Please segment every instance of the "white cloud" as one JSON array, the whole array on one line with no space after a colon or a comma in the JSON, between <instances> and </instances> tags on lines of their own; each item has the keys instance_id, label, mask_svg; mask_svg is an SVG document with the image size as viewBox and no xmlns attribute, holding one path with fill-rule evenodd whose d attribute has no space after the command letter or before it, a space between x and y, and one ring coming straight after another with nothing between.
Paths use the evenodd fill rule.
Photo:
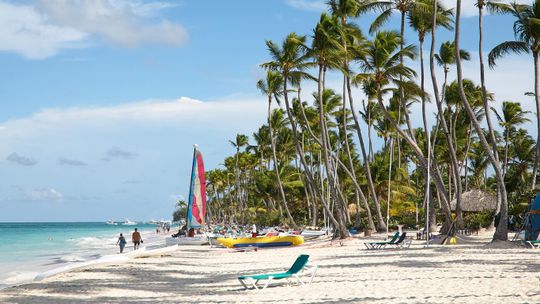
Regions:
<instances>
[{"instance_id":1,"label":"white cloud","mask_svg":"<svg viewBox=\"0 0 540 304\"><path fill-rule=\"evenodd\" d=\"M57 190L53 188L42 188L40 189L36 189L26 190L25 189L23 198L28 201L59 201L63 199L63 194Z\"/></svg>"},{"instance_id":2,"label":"white cloud","mask_svg":"<svg viewBox=\"0 0 540 304\"><path fill-rule=\"evenodd\" d=\"M58 0L56 1L42 1L40 6L51 19L61 25L78 29L88 33L96 35L116 45L129 47L147 43L153 43L166 45L179 46L188 39L187 31L181 26L167 20L156 21L144 18L152 16L161 10L175 5L162 2L150 3L110 0L77 1L73 0Z\"/></svg>"},{"instance_id":3,"label":"white cloud","mask_svg":"<svg viewBox=\"0 0 540 304\"><path fill-rule=\"evenodd\" d=\"M298 9L310 11L325 11L327 8L325 1L321 0L286 0L285 3L290 6Z\"/></svg>"},{"instance_id":4,"label":"white cloud","mask_svg":"<svg viewBox=\"0 0 540 304\"><path fill-rule=\"evenodd\" d=\"M83 40L87 37L87 33L71 27L63 27L51 24L46 16L35 9L34 7L25 5L15 5L8 3L0 2L0 51L14 52L31 59L40 59L54 55L62 49L68 48L81 47Z\"/></svg>"},{"instance_id":5,"label":"white cloud","mask_svg":"<svg viewBox=\"0 0 540 304\"><path fill-rule=\"evenodd\" d=\"M0 51L16 53L30 59L43 59L54 55L65 49L87 47L93 45L91 38L96 37L118 46L125 47L132 47L144 44L155 44L175 46L181 46L188 38L187 31L179 24L158 17L160 11L177 5L165 2L155 2L145 3L140 1L108 0L79 1L73 0L39 1L38 5L26 5L9 3L0 0Z\"/></svg>"},{"instance_id":6,"label":"white cloud","mask_svg":"<svg viewBox=\"0 0 540 304\"><path fill-rule=\"evenodd\" d=\"M475 6L476 0L463 0L465 1L461 1L461 16L464 18L478 16L478 7ZM451 8L454 9L455 14L456 0L442 0L443 5L447 8ZM514 2L525 4L531 4L531 0L514 0L510 1L502 1L502 3L509 2ZM485 7L483 13L483 14L487 15L489 13Z\"/></svg>"}]
</instances>

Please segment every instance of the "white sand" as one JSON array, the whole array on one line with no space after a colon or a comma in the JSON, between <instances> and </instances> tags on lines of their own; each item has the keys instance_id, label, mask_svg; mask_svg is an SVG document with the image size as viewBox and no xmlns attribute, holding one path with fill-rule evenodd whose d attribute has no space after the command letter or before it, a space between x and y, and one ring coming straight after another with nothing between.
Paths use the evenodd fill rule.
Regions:
<instances>
[{"instance_id":1,"label":"white sand","mask_svg":"<svg viewBox=\"0 0 540 304\"><path fill-rule=\"evenodd\" d=\"M211 249L205 246L182 246L170 256L135 259L121 264L98 265L93 267L57 275L39 282L6 289L0 291L0 303L221 303L442 303L540 303L540 267L539 250L521 248L499 249L485 247L482 242L489 241L489 234L468 239L468 244L453 246L433 246L426 249L420 241L414 241L410 249L371 251L365 250L361 240L348 240L341 247L338 242L317 242L294 248L268 249L245 253L231 252L226 249ZM289 286L284 283L261 291L244 290L236 279L238 275L281 271L290 266L297 256L302 253L309 254L313 263L320 266L313 284L302 286Z\"/></svg>"}]
</instances>

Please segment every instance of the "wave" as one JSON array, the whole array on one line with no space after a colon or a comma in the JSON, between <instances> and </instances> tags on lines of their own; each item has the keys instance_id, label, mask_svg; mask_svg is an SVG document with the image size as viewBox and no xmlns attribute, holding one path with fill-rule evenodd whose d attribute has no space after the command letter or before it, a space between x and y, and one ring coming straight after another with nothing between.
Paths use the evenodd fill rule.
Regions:
<instances>
[{"instance_id":1,"label":"wave","mask_svg":"<svg viewBox=\"0 0 540 304\"><path fill-rule=\"evenodd\" d=\"M78 238L68 240L74 243L79 247L84 248L96 248L111 247L115 246L115 243L116 239L114 238L108 238L88 237L82 237Z\"/></svg>"}]
</instances>

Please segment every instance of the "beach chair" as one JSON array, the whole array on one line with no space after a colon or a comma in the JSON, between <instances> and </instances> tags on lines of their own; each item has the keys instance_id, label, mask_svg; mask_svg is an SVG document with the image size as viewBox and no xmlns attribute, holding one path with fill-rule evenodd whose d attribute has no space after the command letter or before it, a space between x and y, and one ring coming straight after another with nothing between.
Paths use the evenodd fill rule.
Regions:
<instances>
[{"instance_id":1,"label":"beach chair","mask_svg":"<svg viewBox=\"0 0 540 304\"><path fill-rule=\"evenodd\" d=\"M238 279L245 289L250 289L251 286L254 289L264 289L270 285L273 281L278 280L285 279L290 284L292 283L291 279L296 279L300 285L304 285L304 283L300 276L303 275L309 275L309 284L311 284L315 275L318 266L308 266L309 255L300 255L296 260L292 266L286 272L266 274L252 275L247 275L238 277ZM265 281L265 284L262 286L257 285L261 281Z\"/></svg>"},{"instance_id":2,"label":"beach chair","mask_svg":"<svg viewBox=\"0 0 540 304\"><path fill-rule=\"evenodd\" d=\"M395 248L399 248L400 249L405 248L409 248L412 242L412 240L406 238L407 233L405 232L403 232L397 241L396 241L392 243L386 244L383 248L388 245L389 246L395 246Z\"/></svg>"},{"instance_id":3,"label":"beach chair","mask_svg":"<svg viewBox=\"0 0 540 304\"><path fill-rule=\"evenodd\" d=\"M528 241L524 241L526 245L527 245L534 249L539 249L540 247L540 240L532 240Z\"/></svg>"},{"instance_id":4,"label":"beach chair","mask_svg":"<svg viewBox=\"0 0 540 304\"><path fill-rule=\"evenodd\" d=\"M365 242L364 244L368 250L375 250L384 248L386 245L391 244L395 242L399 239L400 235L397 231L389 241L371 242Z\"/></svg>"}]
</instances>

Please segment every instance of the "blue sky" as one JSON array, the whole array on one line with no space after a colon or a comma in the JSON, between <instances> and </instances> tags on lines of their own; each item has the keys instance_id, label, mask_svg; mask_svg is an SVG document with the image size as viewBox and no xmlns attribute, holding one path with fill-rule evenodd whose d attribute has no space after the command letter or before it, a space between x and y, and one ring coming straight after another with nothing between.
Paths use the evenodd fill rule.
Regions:
<instances>
[{"instance_id":1,"label":"blue sky","mask_svg":"<svg viewBox=\"0 0 540 304\"><path fill-rule=\"evenodd\" d=\"M251 134L265 120L265 99L255 90L255 82L265 74L257 66L268 59L264 39L280 41L290 31L308 35L325 7L323 1L294 0L176 1L111 0L79 1L0 1L0 178L0 221L63 221L168 218L176 197L186 196L193 144L198 143L204 155L208 169L215 168L233 149L227 141L237 133ZM524 56L502 60L499 68L488 73L488 88L496 94L498 102L509 99L522 102L527 109L533 110L533 98L523 97L523 92L533 90L532 59ZM462 47L470 51L475 58L464 66L465 76L477 80L477 23L472 1L465 1ZM504 16L486 16L485 51L501 41L512 39L512 19ZM357 21L364 30L374 17L368 15ZM452 39L452 33L441 31L439 41ZM387 25L388 29L398 29L397 16ZM406 32L408 42L416 42L414 33ZM328 81L338 83L340 79L336 76ZM307 83L305 91L315 86Z\"/></svg>"}]
</instances>

